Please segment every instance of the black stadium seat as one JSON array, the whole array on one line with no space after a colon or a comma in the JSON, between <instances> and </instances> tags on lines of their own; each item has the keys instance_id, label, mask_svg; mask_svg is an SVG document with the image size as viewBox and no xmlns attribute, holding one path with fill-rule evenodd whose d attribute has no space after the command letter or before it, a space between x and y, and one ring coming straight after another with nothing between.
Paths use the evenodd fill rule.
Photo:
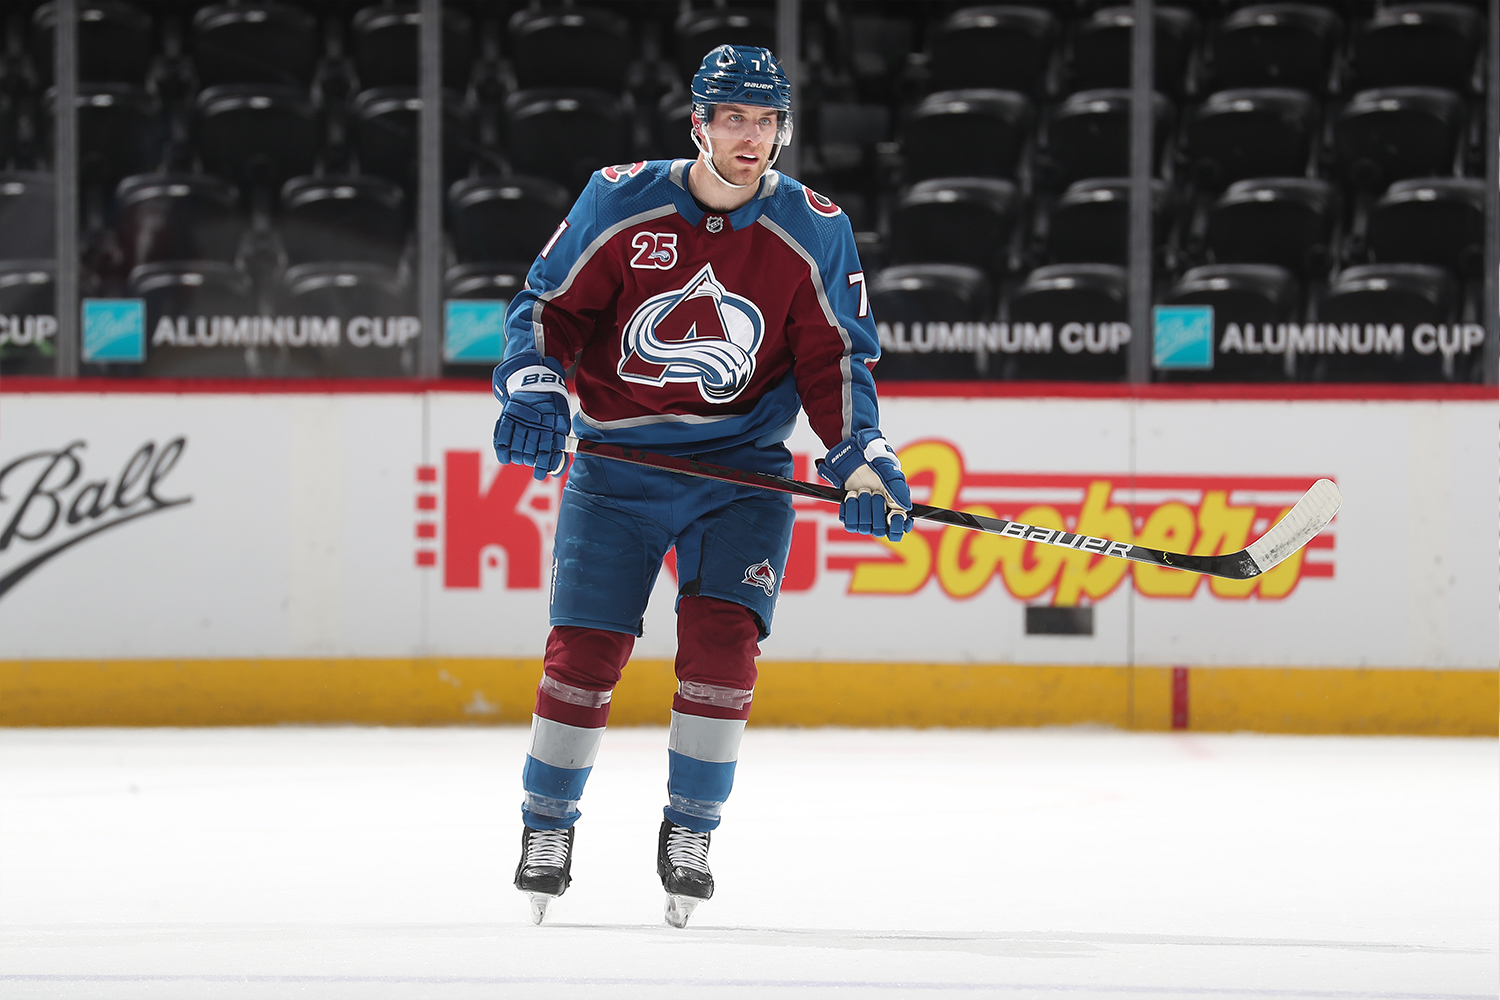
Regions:
<instances>
[{"instance_id":1,"label":"black stadium seat","mask_svg":"<svg viewBox=\"0 0 1500 1000\"><path fill-rule=\"evenodd\" d=\"M731 44L776 49L776 34L773 14L767 9L716 7L683 10L674 24L674 34L678 72L684 83L692 78L707 52L722 44Z\"/></svg>"},{"instance_id":2,"label":"black stadium seat","mask_svg":"<svg viewBox=\"0 0 1500 1000\"><path fill-rule=\"evenodd\" d=\"M417 182L419 113L422 104L416 87L390 86L361 91L352 103L356 147L362 172L377 174L402 185L412 193ZM476 125L473 113L458 94L444 90L443 151L443 177L447 184L469 174L474 158Z\"/></svg>"},{"instance_id":3,"label":"black stadium seat","mask_svg":"<svg viewBox=\"0 0 1500 1000\"><path fill-rule=\"evenodd\" d=\"M1213 308L1214 330L1214 361L1211 371L1190 373L1193 380L1262 381L1285 381L1293 374L1286 350L1287 335L1285 324L1301 321L1302 307L1298 282L1290 271L1273 265L1255 264L1216 264L1192 268L1182 275L1165 295L1163 302L1175 305L1208 305Z\"/></svg>"},{"instance_id":4,"label":"black stadium seat","mask_svg":"<svg viewBox=\"0 0 1500 1000\"><path fill-rule=\"evenodd\" d=\"M934 28L930 37L932 90L983 88L1036 92L1042 88L1058 33L1058 20L1051 11L1037 7L1017 6L974 6L955 11Z\"/></svg>"},{"instance_id":5,"label":"black stadium seat","mask_svg":"<svg viewBox=\"0 0 1500 1000\"><path fill-rule=\"evenodd\" d=\"M237 343L225 324L226 318L237 325L241 319L260 315L249 277L228 263L204 261L142 263L131 271L126 294L144 300L145 311L146 361L140 373L155 377L199 376L232 377L259 374L251 361L256 355L249 346ZM192 346L178 343L154 343L155 334L163 317L184 323L182 333L193 341ZM200 322L204 338L198 339Z\"/></svg>"},{"instance_id":6,"label":"black stadium seat","mask_svg":"<svg viewBox=\"0 0 1500 1000\"><path fill-rule=\"evenodd\" d=\"M80 84L76 96L80 175L83 186L107 193L125 176L154 170L159 166L166 137L166 125L158 100L140 86L115 83ZM52 153L53 104L56 88L47 91L44 143L49 161Z\"/></svg>"},{"instance_id":7,"label":"black stadium seat","mask_svg":"<svg viewBox=\"0 0 1500 1000\"><path fill-rule=\"evenodd\" d=\"M320 374L373 377L401 376L415 374L419 329L409 288L403 284L396 270L372 263L307 263L286 269L277 298L280 314L339 318L341 327L336 345L307 348L318 356L317 369Z\"/></svg>"},{"instance_id":8,"label":"black stadium seat","mask_svg":"<svg viewBox=\"0 0 1500 1000\"><path fill-rule=\"evenodd\" d=\"M514 176L505 178L483 177L466 179L453 185L448 192L449 230L459 262L500 261L521 262L529 266L566 215L573 202L568 190L557 182L537 177Z\"/></svg>"},{"instance_id":9,"label":"black stadium seat","mask_svg":"<svg viewBox=\"0 0 1500 1000\"><path fill-rule=\"evenodd\" d=\"M1316 102L1308 92L1278 88L1254 88L1222 91L1212 94L1185 117L1185 155L1194 178L1202 188L1216 192L1234 181L1252 177L1304 176L1311 161L1319 126Z\"/></svg>"},{"instance_id":10,"label":"black stadium seat","mask_svg":"<svg viewBox=\"0 0 1500 1000\"><path fill-rule=\"evenodd\" d=\"M1394 182L1370 211L1367 233L1368 247L1375 261L1425 263L1442 266L1460 275L1477 276L1483 265L1484 237L1485 181L1475 178L1421 178Z\"/></svg>"},{"instance_id":11,"label":"black stadium seat","mask_svg":"<svg viewBox=\"0 0 1500 1000\"><path fill-rule=\"evenodd\" d=\"M935 177L1014 177L1033 117L1032 102L1021 93L991 89L937 91L923 99L910 114L903 129L902 150L904 158L903 179L908 183Z\"/></svg>"},{"instance_id":12,"label":"black stadium seat","mask_svg":"<svg viewBox=\"0 0 1500 1000\"><path fill-rule=\"evenodd\" d=\"M203 6L192 18L192 52L200 87L240 83L273 84L306 89L312 82L320 45L316 18L303 8L270 0L253 0Z\"/></svg>"},{"instance_id":13,"label":"black stadium seat","mask_svg":"<svg viewBox=\"0 0 1500 1000\"><path fill-rule=\"evenodd\" d=\"M1356 88L1367 88L1406 85L1421 85L1441 87L1468 94L1474 90L1476 59L1486 36L1484 18L1475 8L1461 3L1422 2L1418 3L1394 3L1380 7L1371 19L1358 27L1353 36L1353 69Z\"/></svg>"},{"instance_id":14,"label":"black stadium seat","mask_svg":"<svg viewBox=\"0 0 1500 1000\"><path fill-rule=\"evenodd\" d=\"M421 18L416 2L371 4L356 11L350 26L350 47L361 89L392 86L418 87L418 42ZM443 13L442 52L442 79L444 87L460 92L466 90L477 45L477 37L472 20L461 11L445 5Z\"/></svg>"},{"instance_id":15,"label":"black stadium seat","mask_svg":"<svg viewBox=\"0 0 1500 1000\"><path fill-rule=\"evenodd\" d=\"M50 259L32 260L0 260L0 374L52 375L56 370L56 330L55 261Z\"/></svg>"},{"instance_id":16,"label":"black stadium seat","mask_svg":"<svg viewBox=\"0 0 1500 1000\"><path fill-rule=\"evenodd\" d=\"M0 173L0 260L33 259L53 259L55 255L55 185L51 173L19 172Z\"/></svg>"},{"instance_id":17,"label":"black stadium seat","mask_svg":"<svg viewBox=\"0 0 1500 1000\"><path fill-rule=\"evenodd\" d=\"M530 265L530 261L520 262L489 261L460 264L448 269L445 275L445 297L452 299L502 299L508 301L525 286L527 272Z\"/></svg>"},{"instance_id":18,"label":"black stadium seat","mask_svg":"<svg viewBox=\"0 0 1500 1000\"><path fill-rule=\"evenodd\" d=\"M1077 92L1067 97L1046 116L1043 144L1037 171L1043 183L1065 184L1085 178L1129 176L1130 168L1129 142L1130 91L1121 89L1102 89ZM1154 121L1153 176L1158 173L1164 148L1170 135L1173 115L1171 103L1159 93L1153 96Z\"/></svg>"},{"instance_id":19,"label":"black stadium seat","mask_svg":"<svg viewBox=\"0 0 1500 1000\"><path fill-rule=\"evenodd\" d=\"M197 143L204 170L271 194L292 177L312 173L321 145L321 117L303 90L271 84L229 84L206 88L197 95Z\"/></svg>"},{"instance_id":20,"label":"black stadium seat","mask_svg":"<svg viewBox=\"0 0 1500 1000\"><path fill-rule=\"evenodd\" d=\"M545 88L516 92L507 99L504 106L508 155L516 172L550 178L568 186L574 192L580 191L594 171L606 166L631 161L631 123L622 100L606 92L577 88Z\"/></svg>"},{"instance_id":21,"label":"black stadium seat","mask_svg":"<svg viewBox=\"0 0 1500 1000\"><path fill-rule=\"evenodd\" d=\"M1045 245L1047 261L1051 263L1109 263L1123 266L1128 262L1130 181L1125 178L1100 178L1074 182L1053 204L1049 210ZM1159 246L1165 241L1171 221L1168 187L1163 181L1152 180L1153 245Z\"/></svg>"},{"instance_id":22,"label":"black stadium seat","mask_svg":"<svg viewBox=\"0 0 1500 1000\"><path fill-rule=\"evenodd\" d=\"M1019 200L1015 186L1008 181L991 178L965 177L927 180L914 185L897 197L891 216L891 260L896 263L944 262L971 265L997 277L1006 270L1009 247L1019 211Z\"/></svg>"},{"instance_id":23,"label":"black stadium seat","mask_svg":"<svg viewBox=\"0 0 1500 1000\"><path fill-rule=\"evenodd\" d=\"M1126 5L1099 8L1076 27L1068 60L1067 73L1071 89L1129 88L1134 17L1132 7ZM1182 91L1189 58L1198 34L1198 18L1185 7L1159 5L1155 8L1154 69L1155 90L1176 95Z\"/></svg>"},{"instance_id":24,"label":"black stadium seat","mask_svg":"<svg viewBox=\"0 0 1500 1000\"><path fill-rule=\"evenodd\" d=\"M684 158L697 158L697 150L691 138L691 124L692 102L690 94L680 91L674 91L661 96L657 104L651 130L654 147L653 158L671 159ZM799 128L798 139L802 135Z\"/></svg>"},{"instance_id":25,"label":"black stadium seat","mask_svg":"<svg viewBox=\"0 0 1500 1000\"><path fill-rule=\"evenodd\" d=\"M610 91L624 91L634 54L629 20L611 9L565 6L521 9L510 17L508 35L514 72L520 89L543 87L587 87Z\"/></svg>"},{"instance_id":26,"label":"black stadium seat","mask_svg":"<svg viewBox=\"0 0 1500 1000\"><path fill-rule=\"evenodd\" d=\"M408 209L402 188L392 182L376 176L324 176L293 177L281 188L276 225L289 265L317 262L362 262L397 267L407 239Z\"/></svg>"},{"instance_id":27,"label":"black stadium seat","mask_svg":"<svg viewBox=\"0 0 1500 1000\"><path fill-rule=\"evenodd\" d=\"M207 260L234 263L247 222L240 208L238 189L218 177L183 174L146 174L124 178L116 188L114 226L128 268L157 261Z\"/></svg>"},{"instance_id":28,"label":"black stadium seat","mask_svg":"<svg viewBox=\"0 0 1500 1000\"><path fill-rule=\"evenodd\" d=\"M1208 213L1206 243L1214 263L1271 263L1308 277L1327 271L1333 259L1332 247L1340 209L1338 190L1326 181L1304 178L1263 178L1235 182L1214 204Z\"/></svg>"},{"instance_id":29,"label":"black stadium seat","mask_svg":"<svg viewBox=\"0 0 1500 1000\"><path fill-rule=\"evenodd\" d=\"M86 0L77 4L77 55L78 77L81 81L144 84L152 57L153 27L151 17L137 6L117 0ZM52 85L56 12L54 3L45 3L32 13L29 44L31 61L40 85L45 88Z\"/></svg>"},{"instance_id":30,"label":"black stadium seat","mask_svg":"<svg viewBox=\"0 0 1500 1000\"><path fill-rule=\"evenodd\" d=\"M1390 87L1360 91L1335 115L1333 125L1334 144L1339 168L1350 184L1367 191L1383 190L1393 181L1413 177L1453 175L1465 120L1463 100L1452 90L1428 87Z\"/></svg>"},{"instance_id":31,"label":"black stadium seat","mask_svg":"<svg viewBox=\"0 0 1500 1000\"><path fill-rule=\"evenodd\" d=\"M1294 88L1320 94L1328 92L1335 53L1343 32L1340 15L1330 7L1307 3L1266 3L1242 7L1227 14L1214 30L1209 43L1208 76L1213 90L1258 87Z\"/></svg>"},{"instance_id":32,"label":"black stadium seat","mask_svg":"<svg viewBox=\"0 0 1500 1000\"><path fill-rule=\"evenodd\" d=\"M1116 380L1123 378L1127 368L1128 332L1127 272L1114 264L1052 264L1033 270L1009 297L1007 317L1013 337L1018 324L1030 324L1045 337L1047 350L1021 351L1007 356L1006 374L1011 377L1061 379Z\"/></svg>"},{"instance_id":33,"label":"black stadium seat","mask_svg":"<svg viewBox=\"0 0 1500 1000\"><path fill-rule=\"evenodd\" d=\"M884 269L869 282L869 307L882 335L882 355L875 372L878 380L925 379L972 379L978 376L976 348L965 338L952 336L953 325L986 321L992 317L991 287L982 270L964 265L929 263L901 265Z\"/></svg>"},{"instance_id":34,"label":"black stadium seat","mask_svg":"<svg viewBox=\"0 0 1500 1000\"><path fill-rule=\"evenodd\" d=\"M1320 304L1318 328L1310 344L1304 345L1303 377L1339 381L1461 381L1479 355L1479 344L1465 337L1467 325L1477 332L1482 343L1482 326L1460 323L1458 286L1452 275L1440 268L1421 264L1379 264L1348 267L1334 277Z\"/></svg>"}]
</instances>

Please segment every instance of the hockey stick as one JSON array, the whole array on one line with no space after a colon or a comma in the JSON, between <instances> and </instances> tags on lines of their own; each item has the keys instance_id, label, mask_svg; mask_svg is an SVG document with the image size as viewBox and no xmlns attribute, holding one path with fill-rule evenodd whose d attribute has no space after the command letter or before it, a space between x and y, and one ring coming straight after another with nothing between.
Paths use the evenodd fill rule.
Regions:
<instances>
[{"instance_id":1,"label":"hockey stick","mask_svg":"<svg viewBox=\"0 0 1500 1000\"><path fill-rule=\"evenodd\" d=\"M1280 521L1246 549L1221 555L1197 555L1170 552L1097 537L915 503L908 513L912 517L1027 541L1240 581L1261 575L1305 545L1327 525L1338 510L1343 497L1332 481L1320 478ZM706 463L687 457L675 457L609 444L567 437L569 451L707 479L734 483L841 504L846 490L769 474L749 472Z\"/></svg>"}]
</instances>

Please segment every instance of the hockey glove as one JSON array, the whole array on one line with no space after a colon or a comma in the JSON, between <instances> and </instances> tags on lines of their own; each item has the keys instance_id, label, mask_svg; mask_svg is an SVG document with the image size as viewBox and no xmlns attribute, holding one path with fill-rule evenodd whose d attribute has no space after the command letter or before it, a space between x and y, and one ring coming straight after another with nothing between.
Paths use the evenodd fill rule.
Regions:
<instances>
[{"instance_id":1,"label":"hockey glove","mask_svg":"<svg viewBox=\"0 0 1500 1000\"><path fill-rule=\"evenodd\" d=\"M898 542L911 528L911 519L907 512L911 506L910 492L896 455L878 429L861 430L838 445L817 465L820 476L848 493L840 508L840 520L848 531L888 538Z\"/></svg>"},{"instance_id":2,"label":"hockey glove","mask_svg":"<svg viewBox=\"0 0 1500 1000\"><path fill-rule=\"evenodd\" d=\"M493 389L503 408L494 430L494 446L497 459L503 464L520 464L534 467L533 478L542 481L549 475L561 475L569 461L565 445L571 422L564 371L555 359L541 357L530 350L506 360L494 370Z\"/></svg>"}]
</instances>

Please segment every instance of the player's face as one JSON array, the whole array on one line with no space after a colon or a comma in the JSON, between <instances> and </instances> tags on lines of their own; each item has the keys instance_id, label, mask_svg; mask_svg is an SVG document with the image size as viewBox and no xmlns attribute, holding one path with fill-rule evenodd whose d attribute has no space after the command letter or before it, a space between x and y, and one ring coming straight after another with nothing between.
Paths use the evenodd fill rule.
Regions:
<instances>
[{"instance_id":1,"label":"player's face","mask_svg":"<svg viewBox=\"0 0 1500 1000\"><path fill-rule=\"evenodd\" d=\"M777 112L759 107L731 104L723 104L715 106L713 118L705 130L712 142L714 166L724 178L732 183L742 185L756 182L769 166L778 124Z\"/></svg>"}]
</instances>

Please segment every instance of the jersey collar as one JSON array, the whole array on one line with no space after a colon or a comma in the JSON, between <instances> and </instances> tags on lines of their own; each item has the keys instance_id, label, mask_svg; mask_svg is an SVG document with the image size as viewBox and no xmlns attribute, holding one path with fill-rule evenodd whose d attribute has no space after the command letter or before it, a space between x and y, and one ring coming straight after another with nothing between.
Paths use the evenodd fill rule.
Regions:
<instances>
[{"instance_id":1,"label":"jersey collar","mask_svg":"<svg viewBox=\"0 0 1500 1000\"><path fill-rule=\"evenodd\" d=\"M681 159L673 162L669 171L669 176L676 189L673 193L673 199L678 212L696 228L709 213L723 216L733 230L739 231L753 224L762 213L765 201L778 189L781 174L773 169L768 169L761 179L758 194L744 205L729 213L717 212L706 212L700 207L687 188L687 172L695 160Z\"/></svg>"}]
</instances>

